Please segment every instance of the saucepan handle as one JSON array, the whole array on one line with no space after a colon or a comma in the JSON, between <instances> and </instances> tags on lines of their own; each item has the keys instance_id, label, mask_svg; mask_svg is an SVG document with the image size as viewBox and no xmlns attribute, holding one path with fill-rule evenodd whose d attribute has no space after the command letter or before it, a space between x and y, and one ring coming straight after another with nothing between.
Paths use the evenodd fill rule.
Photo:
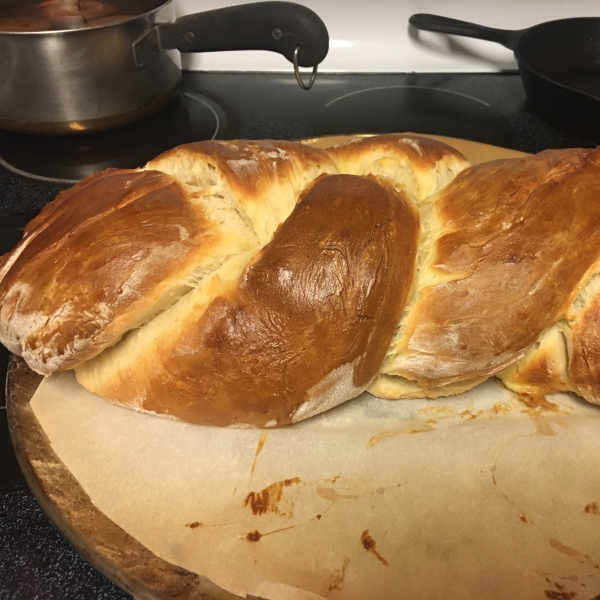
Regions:
<instances>
[{"instance_id":1,"label":"saucepan handle","mask_svg":"<svg viewBox=\"0 0 600 600\"><path fill-rule=\"evenodd\" d=\"M506 30L493 28L459 20L430 14L414 14L409 19L409 23L414 27L418 29L485 40L498 43L514 51L517 43L525 30Z\"/></svg>"},{"instance_id":2,"label":"saucepan handle","mask_svg":"<svg viewBox=\"0 0 600 600\"><path fill-rule=\"evenodd\" d=\"M267 50L279 53L293 63L295 52L298 65L304 67L313 67L319 64L327 55L329 47L329 38L326 26L316 13L302 5L290 2L270 1L245 4L183 16L174 23L159 26L162 49L176 48L182 52L207 52L237 50Z\"/></svg>"}]
</instances>

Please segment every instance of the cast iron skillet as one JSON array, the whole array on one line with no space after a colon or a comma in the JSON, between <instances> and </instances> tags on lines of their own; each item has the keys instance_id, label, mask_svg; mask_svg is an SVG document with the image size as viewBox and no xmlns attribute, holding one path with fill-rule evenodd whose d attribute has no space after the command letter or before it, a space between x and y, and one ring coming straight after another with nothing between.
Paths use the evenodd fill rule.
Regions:
<instances>
[{"instance_id":1,"label":"cast iron skillet","mask_svg":"<svg viewBox=\"0 0 600 600\"><path fill-rule=\"evenodd\" d=\"M534 112L547 121L565 130L585 137L596 142L600 142L600 18L590 17L565 19L545 22L523 30L502 30L429 14L415 14L410 17L409 24L419 29L486 40L496 42L514 51L527 97Z\"/></svg>"}]
</instances>

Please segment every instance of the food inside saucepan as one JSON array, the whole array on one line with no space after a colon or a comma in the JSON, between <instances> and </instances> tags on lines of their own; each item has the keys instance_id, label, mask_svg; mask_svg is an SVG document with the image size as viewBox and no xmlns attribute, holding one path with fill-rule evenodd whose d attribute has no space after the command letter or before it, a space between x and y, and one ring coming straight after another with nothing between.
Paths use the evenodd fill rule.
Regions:
<instances>
[{"instance_id":1,"label":"food inside saucepan","mask_svg":"<svg viewBox=\"0 0 600 600\"><path fill-rule=\"evenodd\" d=\"M227 426L274 426L299 421L359 395L365 389L387 398L436 397L459 393L494 375L520 393L538 395L560 390L572 391L595 403L600 356L595 330L600 249L599 210L594 201L600 193L600 153L595 150L555 150L520 159L504 159L472 166L453 148L431 139L405 135L387 135L360 139L324 150L284 141L213 141L182 145L154 159L142 169L101 171L59 195L26 227L23 241L0 263L0 340L42 375L73 368L81 385L120 405L199 423Z\"/></svg>"},{"instance_id":2,"label":"food inside saucepan","mask_svg":"<svg viewBox=\"0 0 600 600\"><path fill-rule=\"evenodd\" d=\"M145 11L140 0L112 0L108 2L100 0L25 0L18 2L8 2L0 5L0 32L28 32L58 30L111 24L126 20L135 15L143 14Z\"/></svg>"}]
</instances>

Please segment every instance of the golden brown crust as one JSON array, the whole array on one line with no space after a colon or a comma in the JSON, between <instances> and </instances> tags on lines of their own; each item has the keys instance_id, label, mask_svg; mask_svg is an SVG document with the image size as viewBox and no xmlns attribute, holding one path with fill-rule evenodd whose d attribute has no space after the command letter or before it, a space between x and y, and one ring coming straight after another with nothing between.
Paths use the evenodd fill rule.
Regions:
<instances>
[{"instance_id":1,"label":"golden brown crust","mask_svg":"<svg viewBox=\"0 0 600 600\"><path fill-rule=\"evenodd\" d=\"M359 394L374 378L394 332L412 282L419 225L418 215L411 203L388 186L369 178L336 175L319 178L306 192L290 217L280 226L271 243L264 248L245 271L239 285L218 295L196 321L186 319L186 327L174 338L169 330L145 347L133 349L147 359L147 370L121 368L116 348L111 353L109 371L94 366L103 356L82 366L76 373L85 386L116 402L146 410L172 415L187 421L220 425L282 425L312 414ZM332 378L338 389L329 390ZM349 395L338 394L341 386ZM321 406L301 407L310 402Z\"/></svg>"},{"instance_id":2,"label":"golden brown crust","mask_svg":"<svg viewBox=\"0 0 600 600\"><path fill-rule=\"evenodd\" d=\"M354 139L326 150L333 161L339 173L346 173L358 175L372 175L388 178L394 186L401 187L419 200L424 199L441 189L460 172L468 167L469 163L459 151L437 140L415 135L389 134Z\"/></svg>"},{"instance_id":3,"label":"golden brown crust","mask_svg":"<svg viewBox=\"0 0 600 600\"><path fill-rule=\"evenodd\" d=\"M160 155L148 163L147 168L161 170L174 176L184 183L203 188L215 187L215 193L224 194L230 201L239 205L241 211L248 217L262 245L268 242L278 225L288 217L296 203L299 195L307 185L323 173L336 173L335 167L325 151L298 143L278 140L237 140L229 141L215 140L198 142L182 145Z\"/></svg>"},{"instance_id":4,"label":"golden brown crust","mask_svg":"<svg viewBox=\"0 0 600 600\"><path fill-rule=\"evenodd\" d=\"M329 152L294 142L265 140L253 141L205 141L178 147L154 159L142 170L108 170L95 174L61 194L26 227L24 241L0 262L0 338L13 352L23 355L33 369L45 374L75 366L115 342L129 330L154 317L230 259L265 244L292 211L302 190L320 175L337 171ZM379 170L382 151L390 154L413 179L437 181L437 170L445 159L453 159L460 170L468 164L461 155L443 144L413 137L381 136L378 141L370 139L350 149L367 173ZM165 222L185 238L178 246L168 235L159 234L164 206L151 210L147 197L156 192L173 211ZM144 262L154 263L152 276L139 271ZM331 151L339 157L349 150L341 146ZM169 199L170 190L181 195L180 202ZM384 169L381 175L393 182L393 173ZM86 255L87 244L93 245L93 253ZM127 295L119 292L126 280ZM210 254L220 257L209 265ZM132 249L141 244L141 255Z\"/></svg>"},{"instance_id":5,"label":"golden brown crust","mask_svg":"<svg viewBox=\"0 0 600 600\"><path fill-rule=\"evenodd\" d=\"M399 376L379 373L368 389L370 393L381 398L392 399L420 399L427 398L431 399L452 396L462 393L485 381L488 377L464 380L446 385L427 387L422 383Z\"/></svg>"},{"instance_id":6,"label":"golden brown crust","mask_svg":"<svg viewBox=\"0 0 600 600\"><path fill-rule=\"evenodd\" d=\"M595 295L580 317L571 324L570 346L568 372L573 385L572 389L590 402L600 403L600 295Z\"/></svg>"},{"instance_id":7,"label":"golden brown crust","mask_svg":"<svg viewBox=\"0 0 600 600\"><path fill-rule=\"evenodd\" d=\"M382 371L423 383L424 388L492 375L514 361L534 342L544 329L564 315L581 280L600 254L600 204L594 200L600 196L600 166L596 163L598 152L581 150L546 151L532 158L495 161L476 166L460 174L438 197L435 206L441 228L427 275L432 284L420 288L418 299L407 316L402 337L395 342Z\"/></svg>"},{"instance_id":8,"label":"golden brown crust","mask_svg":"<svg viewBox=\"0 0 600 600\"><path fill-rule=\"evenodd\" d=\"M567 371L567 343L565 332L567 325L565 320L562 320L543 332L539 339L528 349L522 357L497 375L506 387L526 398L535 400L543 398L546 394L555 392L572 390L573 386Z\"/></svg>"},{"instance_id":9,"label":"golden brown crust","mask_svg":"<svg viewBox=\"0 0 600 600\"><path fill-rule=\"evenodd\" d=\"M0 260L0 338L42 374L78 365L78 378L89 388L123 404L203 423L265 426L300 420L350 398L371 384L370 392L387 397L435 397L457 394L496 373L510 389L533 396L571 389L592 402L600 402L600 203L600 150L551 150L529 158L494 161L469 169L463 156L442 143L417 136L388 135L362 139L323 151L292 142L264 141L203 142L182 146L157 157L143 170L106 170L62 193L27 226L22 244ZM374 379L397 321L401 321L378 378ZM416 256L416 277L404 315L399 317L410 290ZM439 195L429 195L462 171ZM297 206L297 199L308 183L313 185ZM337 171L360 175L329 175Z\"/></svg>"},{"instance_id":10,"label":"golden brown crust","mask_svg":"<svg viewBox=\"0 0 600 600\"><path fill-rule=\"evenodd\" d=\"M73 196L80 196L85 189L91 191L90 202L85 202L85 206L77 207L79 212L79 210L86 211L79 214L78 212L73 215L79 217L84 220L97 212L97 202L106 204L110 198L100 196L95 192L95 188L99 180L103 180L107 177L111 177L120 173L127 179L128 175L137 172L134 170L118 170L113 168L109 168L97 172L86 178L75 185L59 193L56 198L44 206L39 214L30 221L24 228L24 238L36 231L48 225L56 219L64 219L64 214L59 210L63 205L74 204ZM120 180L111 180L115 182Z\"/></svg>"},{"instance_id":11,"label":"golden brown crust","mask_svg":"<svg viewBox=\"0 0 600 600\"><path fill-rule=\"evenodd\" d=\"M58 196L28 227L25 238L8 258L0 284L0 337L10 350L24 356L35 370L44 374L72 367L93 356L118 339L124 332L146 320L165 305L174 302L186 286L178 279L192 271L197 263L216 251L224 235L193 202L180 184L167 175L152 171L112 170L97 174Z\"/></svg>"},{"instance_id":12,"label":"golden brown crust","mask_svg":"<svg viewBox=\"0 0 600 600\"><path fill-rule=\"evenodd\" d=\"M505 385L518 393L540 398L549 393L564 391L573 391L591 403L600 403L600 287L598 277L600 262L592 268L593 274L581 289L564 318L544 332L538 341L525 352L525 356L499 375Z\"/></svg>"},{"instance_id":13,"label":"golden brown crust","mask_svg":"<svg viewBox=\"0 0 600 600\"><path fill-rule=\"evenodd\" d=\"M440 141L431 138L410 134L387 134L383 135L360 137L326 149L327 153L336 161L357 161L362 155L374 153L381 154L388 157L393 157L400 153L407 156L414 168L421 169L432 169L439 161L451 156L466 161L463 155L457 150Z\"/></svg>"}]
</instances>

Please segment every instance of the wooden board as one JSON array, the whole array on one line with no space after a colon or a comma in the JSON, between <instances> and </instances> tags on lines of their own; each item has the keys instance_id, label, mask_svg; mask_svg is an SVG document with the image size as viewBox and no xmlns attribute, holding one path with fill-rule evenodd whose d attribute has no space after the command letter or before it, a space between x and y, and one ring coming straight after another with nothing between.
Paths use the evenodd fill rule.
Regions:
<instances>
[{"instance_id":1,"label":"wooden board","mask_svg":"<svg viewBox=\"0 0 600 600\"><path fill-rule=\"evenodd\" d=\"M169 563L157 557L100 512L95 507L76 480L55 454L30 407L29 402L42 377L30 370L21 358L11 356L7 376L7 412L10 434L18 461L28 484L41 507L65 537L92 565L124 590L140 600L164 600L178 598L193 600L237 600L239 597L222 590L206 579Z\"/></svg>"}]
</instances>

